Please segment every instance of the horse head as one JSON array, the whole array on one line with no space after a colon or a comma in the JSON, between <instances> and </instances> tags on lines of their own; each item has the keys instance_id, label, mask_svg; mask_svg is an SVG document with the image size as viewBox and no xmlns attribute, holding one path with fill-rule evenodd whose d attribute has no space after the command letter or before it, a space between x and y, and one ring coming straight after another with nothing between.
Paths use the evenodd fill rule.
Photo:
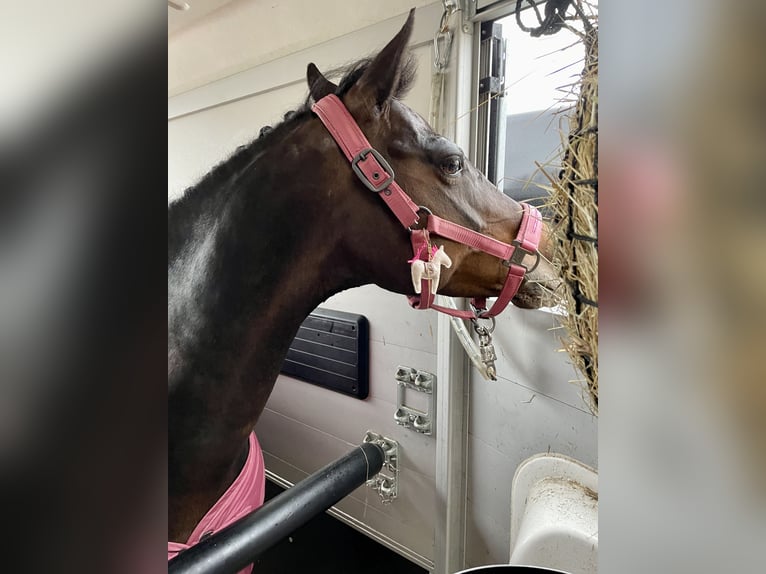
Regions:
<instances>
[{"instance_id":1,"label":"horse head","mask_svg":"<svg viewBox=\"0 0 766 574\"><path fill-rule=\"evenodd\" d=\"M474 166L456 144L435 132L424 119L401 101L414 77L414 65L407 48L414 21L414 9L399 33L373 58L362 62L337 85L325 77L313 64L309 64L307 74L311 101L318 102L332 93L339 97L371 145L391 167L397 183L421 210L508 244L517 237L523 214L522 205L502 193ZM342 225L349 240L343 247L344 259L354 262L357 270L366 272L374 283L395 292L412 293L411 273L407 263L412 256L412 245L407 232L377 196L363 185L341 154L332 136L319 121L313 121L310 135L318 148L329 152L323 176L332 181L328 196L345 215ZM472 297L491 297L499 294L505 283L509 268L498 258L451 239L438 237L452 263L437 276L438 292L449 296ZM553 302L552 293L560 283L550 262L551 241L545 227L540 244L538 261L530 254L519 262L530 268L512 302L519 307L536 308Z\"/></svg>"}]
</instances>

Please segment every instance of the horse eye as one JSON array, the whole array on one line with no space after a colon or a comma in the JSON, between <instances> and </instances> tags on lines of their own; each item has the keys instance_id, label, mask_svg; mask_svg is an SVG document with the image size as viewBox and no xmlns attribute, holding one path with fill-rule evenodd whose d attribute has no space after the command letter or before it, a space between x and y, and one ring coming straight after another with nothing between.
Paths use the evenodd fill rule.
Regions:
<instances>
[{"instance_id":1,"label":"horse eye","mask_svg":"<svg viewBox=\"0 0 766 574\"><path fill-rule=\"evenodd\" d=\"M451 156L441 163L441 168L444 173L448 175L456 175L462 171L463 166L461 158L458 156Z\"/></svg>"}]
</instances>

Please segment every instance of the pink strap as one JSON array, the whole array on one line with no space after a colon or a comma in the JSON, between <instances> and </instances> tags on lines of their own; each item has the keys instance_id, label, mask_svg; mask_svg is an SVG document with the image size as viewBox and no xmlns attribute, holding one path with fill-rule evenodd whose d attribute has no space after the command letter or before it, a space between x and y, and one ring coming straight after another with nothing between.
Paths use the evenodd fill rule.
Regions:
<instances>
[{"instance_id":1,"label":"pink strap","mask_svg":"<svg viewBox=\"0 0 766 574\"><path fill-rule=\"evenodd\" d=\"M427 227L429 231L437 235L451 239L457 242L474 248L504 260L508 259L515 249L508 244L471 230L460 225L443 219L433 215L429 215Z\"/></svg>"},{"instance_id":2,"label":"pink strap","mask_svg":"<svg viewBox=\"0 0 766 574\"><path fill-rule=\"evenodd\" d=\"M523 267L515 265L511 265L502 290L492 307L488 311L484 311L477 314L478 318L491 318L501 313L507 306L518 291L526 271ZM486 299L472 301L474 305L478 310L486 306Z\"/></svg>"},{"instance_id":3,"label":"pink strap","mask_svg":"<svg viewBox=\"0 0 766 574\"><path fill-rule=\"evenodd\" d=\"M521 203L522 207L525 211L521 221L519 230L517 234L517 240L522 248L526 251L531 252L537 251L541 237L542 229L542 217L539 211L532 205Z\"/></svg>"},{"instance_id":4,"label":"pink strap","mask_svg":"<svg viewBox=\"0 0 766 574\"><path fill-rule=\"evenodd\" d=\"M418 208L393 179L393 171L383 166L370 144L345 106L336 95L332 94L321 99L312 106L312 110L319 118L331 134L349 161L358 166L357 174L362 174L370 186L381 186L390 177L391 181L382 191L380 195L403 226L409 228L419 221Z\"/></svg>"},{"instance_id":5,"label":"pink strap","mask_svg":"<svg viewBox=\"0 0 766 574\"><path fill-rule=\"evenodd\" d=\"M413 250L416 254L414 259L419 259L424 261L428 261L431 255L429 230L425 229L417 229L411 231L411 241ZM428 279L423 278L421 281L421 295L408 298L413 308L418 309L425 309L433 307L434 296L431 292L431 285ZM413 304L413 299L417 302Z\"/></svg>"}]
</instances>

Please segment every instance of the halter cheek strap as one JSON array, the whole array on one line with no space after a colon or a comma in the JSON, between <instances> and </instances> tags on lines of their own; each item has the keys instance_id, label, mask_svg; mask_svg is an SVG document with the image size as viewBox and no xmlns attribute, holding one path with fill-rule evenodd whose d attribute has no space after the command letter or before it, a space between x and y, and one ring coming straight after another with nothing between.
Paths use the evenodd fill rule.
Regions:
<instances>
[{"instance_id":1,"label":"halter cheek strap","mask_svg":"<svg viewBox=\"0 0 766 574\"><path fill-rule=\"evenodd\" d=\"M427 280L423 280L421 294L408 297L411 307L418 309L431 308L447 314L468 319L493 317L503 311L517 292L528 269L521 263L526 255L539 256L538 247L542 230L542 217L534 206L522 203L523 212L518 234L512 244L508 244L441 218L430 213L428 209L417 206L396 182L394 171L382 155L372 147L345 106L337 96L330 94L312 105L312 110L323 123L351 164L353 170L368 189L380 196L403 226L410 231L414 257L428 262L431 252L430 234L449 239L499 258L509 269L503 288L494 305L487 311L485 298L475 298L470 302L476 311L464 311L451 309L433 304L434 298ZM424 227L416 229L423 215L427 218Z\"/></svg>"}]
</instances>

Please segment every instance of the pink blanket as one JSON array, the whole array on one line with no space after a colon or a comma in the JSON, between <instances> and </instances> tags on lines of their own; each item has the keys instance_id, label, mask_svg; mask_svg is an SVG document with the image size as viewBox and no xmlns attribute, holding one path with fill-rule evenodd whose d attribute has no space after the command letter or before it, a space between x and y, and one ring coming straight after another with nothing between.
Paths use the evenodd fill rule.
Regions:
<instances>
[{"instance_id":1,"label":"pink blanket","mask_svg":"<svg viewBox=\"0 0 766 574\"><path fill-rule=\"evenodd\" d=\"M168 561L182 551L198 543L203 535L209 532L216 532L262 505L264 501L265 485L264 463L261 449L254 432L249 436L249 453L245 464L242 470L235 480L216 503L209 510L195 528L186 543L168 542ZM240 574L250 574L252 570L252 565L240 571Z\"/></svg>"}]
</instances>

